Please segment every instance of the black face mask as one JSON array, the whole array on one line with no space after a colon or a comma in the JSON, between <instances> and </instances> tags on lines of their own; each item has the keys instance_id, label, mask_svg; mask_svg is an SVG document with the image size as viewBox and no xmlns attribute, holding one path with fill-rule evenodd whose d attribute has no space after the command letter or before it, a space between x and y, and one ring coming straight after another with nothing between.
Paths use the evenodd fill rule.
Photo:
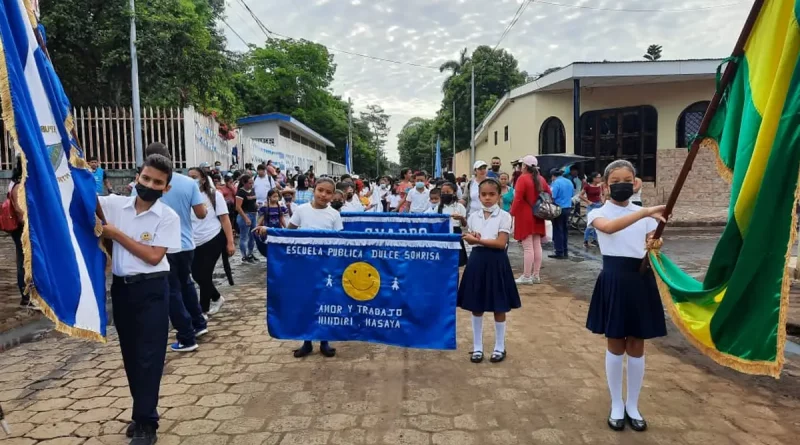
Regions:
<instances>
[{"instance_id":1,"label":"black face mask","mask_svg":"<svg viewBox=\"0 0 800 445\"><path fill-rule=\"evenodd\" d=\"M491 168L493 172L497 173L498 171L499 173L500 167L500 166L493 165Z\"/></svg>"},{"instance_id":2,"label":"black face mask","mask_svg":"<svg viewBox=\"0 0 800 445\"><path fill-rule=\"evenodd\" d=\"M613 200L620 203L624 202L630 199L634 192L633 187L634 187L633 183L616 183L610 185L610 195Z\"/></svg>"},{"instance_id":3,"label":"black face mask","mask_svg":"<svg viewBox=\"0 0 800 445\"><path fill-rule=\"evenodd\" d=\"M450 205L453 202L454 196L453 194L442 194L441 197L441 202L446 205Z\"/></svg>"},{"instance_id":4,"label":"black face mask","mask_svg":"<svg viewBox=\"0 0 800 445\"><path fill-rule=\"evenodd\" d=\"M163 190L155 190L139 183L137 183L135 187L137 194L137 196L146 202L154 202L160 198L161 198L163 194Z\"/></svg>"},{"instance_id":5,"label":"black face mask","mask_svg":"<svg viewBox=\"0 0 800 445\"><path fill-rule=\"evenodd\" d=\"M344 203L340 201L332 201L331 203L331 207L338 211L339 210L342 208Z\"/></svg>"},{"instance_id":6,"label":"black face mask","mask_svg":"<svg viewBox=\"0 0 800 445\"><path fill-rule=\"evenodd\" d=\"M348 201L352 199L354 195L354 193L347 193L347 195L346 196Z\"/></svg>"}]
</instances>

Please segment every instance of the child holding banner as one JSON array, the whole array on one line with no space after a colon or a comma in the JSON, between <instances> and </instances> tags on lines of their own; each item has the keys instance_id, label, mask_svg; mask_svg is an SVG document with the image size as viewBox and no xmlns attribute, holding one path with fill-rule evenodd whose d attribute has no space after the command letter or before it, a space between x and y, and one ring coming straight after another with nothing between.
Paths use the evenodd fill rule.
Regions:
<instances>
[{"instance_id":1,"label":"child holding banner","mask_svg":"<svg viewBox=\"0 0 800 445\"><path fill-rule=\"evenodd\" d=\"M343 223L339 212L329 205L334 195L336 184L328 177L318 179L314 187L312 202L300 206L290 219L288 229L320 230L339 231L343 230ZM313 346L311 341L305 341L301 347L293 352L296 358L302 358L313 352ZM335 357L336 349L331 347L327 341L320 341L320 352L326 357ZM256 230L262 236L266 234L266 227L260 227Z\"/></svg>"},{"instance_id":2,"label":"child holding banner","mask_svg":"<svg viewBox=\"0 0 800 445\"><path fill-rule=\"evenodd\" d=\"M605 190L610 198L603 206L590 212L587 218L588 225L596 229L600 250L603 255L603 268L598 277L592 296L586 325L593 333L604 334L607 339L606 364L606 375L611 397L611 410L607 423L612 430L619 431L624 429L626 419L634 431L644 431L648 426L638 410L638 400L644 378L644 340L667 335L663 308L652 269L644 273L640 272L642 261L646 254L647 239L657 226L665 206L643 208L629 202L634 193L635 171L633 165L626 160L617 160L607 166L604 176ZM623 358L627 352L627 400L623 402L622 393L623 371Z\"/></svg>"},{"instance_id":3,"label":"child holding banner","mask_svg":"<svg viewBox=\"0 0 800 445\"><path fill-rule=\"evenodd\" d=\"M473 313L472 321L474 346L471 358L472 363L479 363L483 361L482 327L483 312L494 312L496 335L495 347L490 359L492 363L502 362L506 356L505 341L506 313L522 306L506 250L512 227L512 216L500 208L498 204L501 198L501 186L495 179L487 178L478 184L478 194L481 204L481 210L471 214L467 220L468 232L462 236L465 241L474 247L471 253L458 290L457 302L458 306Z\"/></svg>"}]
</instances>

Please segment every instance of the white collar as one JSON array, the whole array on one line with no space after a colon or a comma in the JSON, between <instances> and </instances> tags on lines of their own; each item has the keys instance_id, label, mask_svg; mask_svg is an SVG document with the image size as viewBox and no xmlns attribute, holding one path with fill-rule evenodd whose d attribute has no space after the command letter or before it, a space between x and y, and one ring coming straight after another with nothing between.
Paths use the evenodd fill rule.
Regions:
<instances>
[{"instance_id":1,"label":"white collar","mask_svg":"<svg viewBox=\"0 0 800 445\"><path fill-rule=\"evenodd\" d=\"M158 200L147 210L137 215L140 216L150 212L154 213L156 216L161 217L162 213L162 203ZM123 208L133 208L136 212L135 204L137 197L134 196L129 198L128 202L126 202Z\"/></svg>"}]
</instances>

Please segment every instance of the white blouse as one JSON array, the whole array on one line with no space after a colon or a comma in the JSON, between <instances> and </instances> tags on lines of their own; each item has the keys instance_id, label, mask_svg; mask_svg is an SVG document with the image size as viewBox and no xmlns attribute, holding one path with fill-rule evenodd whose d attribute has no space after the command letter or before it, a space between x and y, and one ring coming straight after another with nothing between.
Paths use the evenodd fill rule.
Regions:
<instances>
[{"instance_id":1,"label":"white blouse","mask_svg":"<svg viewBox=\"0 0 800 445\"><path fill-rule=\"evenodd\" d=\"M628 227L613 234L608 234L596 229L597 237L601 253L606 256L626 257L642 259L646 254L647 234L657 229L658 224L657 220L651 217L645 217ZM625 207L619 206L608 200L603 206L590 212L587 218L587 223L591 226L594 220L600 217L612 220L639 211L641 207L630 203Z\"/></svg>"}]
</instances>

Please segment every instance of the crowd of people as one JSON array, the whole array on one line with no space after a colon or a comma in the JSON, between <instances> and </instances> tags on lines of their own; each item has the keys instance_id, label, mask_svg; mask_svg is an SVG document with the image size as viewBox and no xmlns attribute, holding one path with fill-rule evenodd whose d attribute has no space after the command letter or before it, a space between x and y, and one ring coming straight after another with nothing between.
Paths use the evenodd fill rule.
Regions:
<instances>
[{"instance_id":1,"label":"crowd of people","mask_svg":"<svg viewBox=\"0 0 800 445\"><path fill-rule=\"evenodd\" d=\"M268 228L319 230L343 230L341 212L436 213L450 215L451 232L463 235L458 267L465 267L457 295L457 306L472 313L473 346L469 359L475 363L483 362L483 313L493 313L495 324L495 344L488 358L493 364L506 360L506 313L521 306L518 286L541 284L542 243L552 223L553 259L568 259L567 220L571 212L586 203L588 224L583 241L587 248L598 245L605 262L593 294L587 321L589 331L607 336L606 371L612 405L607 425L617 431L628 425L639 432L648 426L637 409L644 371L644 340L666 335L664 318L653 275L638 273L648 239L664 207L641 208L641 183L628 161L613 161L602 174L592 172L585 181L577 168L540 172L536 156L528 155L514 162L510 173L502 171L501 159L474 162L471 178L447 172L437 179L423 170L401 169L398 177L362 178L356 175L316 176L312 167L303 173L298 166L288 175L270 163L224 170L219 162L190 168L186 176L173 170L168 150L161 142L147 146L145 162L127 188L129 196L117 195L96 159L89 159L105 221L103 236L113 243L111 256L113 314L133 401L132 422L127 431L133 445L153 444L156 440L158 392L164 365L170 321L177 333L170 350L184 353L198 350L198 340L209 332L207 320L221 309L225 300L211 278L221 258L230 284L234 284L228 259L236 254L237 246L243 264L259 263L253 248ZM512 236L522 246L523 274L515 278L507 255ZM622 401L623 356L628 354L628 398ZM292 353L299 359L313 352L313 344L308 340ZM325 357L334 357L337 350L324 340L318 348ZM14 207L20 172L16 172L8 194ZM20 277L20 290L23 295L24 280ZM20 235L12 233L16 245Z\"/></svg>"}]
</instances>

